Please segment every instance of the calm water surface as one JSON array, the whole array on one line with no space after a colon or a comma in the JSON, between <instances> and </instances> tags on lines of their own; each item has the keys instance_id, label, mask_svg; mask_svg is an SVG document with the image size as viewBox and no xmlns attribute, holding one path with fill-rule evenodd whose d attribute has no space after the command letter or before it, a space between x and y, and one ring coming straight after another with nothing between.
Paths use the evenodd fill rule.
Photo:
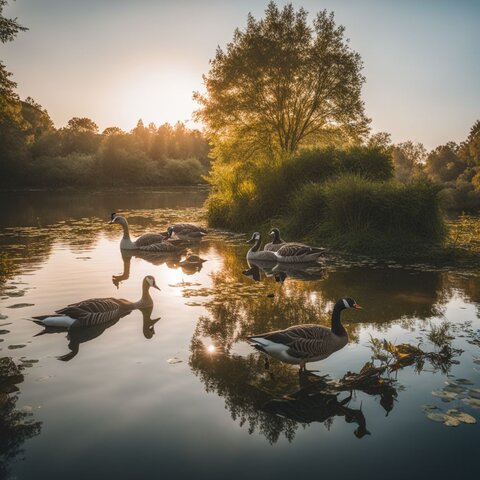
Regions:
<instances>
[{"instance_id":1,"label":"calm water surface","mask_svg":"<svg viewBox=\"0 0 480 480\"><path fill-rule=\"evenodd\" d=\"M480 276L421 267L330 259L325 269L291 270L283 273L269 269L247 272L245 236L216 231L190 249L207 260L200 271L181 269L176 258L142 258L120 254L121 229L106 224L112 211L121 211L129 220L133 235L164 229L171 221L201 221L204 191L172 189L161 191L91 194L34 192L1 194L0 357L9 357L22 368L21 375L0 384L0 477L16 479L98 478L127 479L153 478L188 479L300 478L310 476L329 478L474 478L478 469L480 424L462 424L455 428L431 421L421 407L433 404L444 412L454 408L480 418L480 410L467 401L479 397L480 379L479 312ZM263 357L245 342L245 336L301 323L321 322L328 325L332 304L344 295L354 297L365 310L344 312L343 318L350 337L349 345L323 362L308 365L318 376L298 376L297 368L271 361L267 370ZM444 371L426 362L422 367L407 366L386 378L386 388L380 391L332 391L324 384L340 378L348 371L358 372L371 357L370 337L387 339L395 343L410 342L434 351L425 334L445 319L457 330L453 345L464 350ZM115 323L67 338L66 332L40 335L42 328L28 320L33 316L50 312L86 298L116 296L132 300L140 298L141 281L146 274L154 275L162 291L153 291L154 311L135 311ZM451 399L431 395L445 388L446 382L457 382Z\"/></svg>"}]
</instances>

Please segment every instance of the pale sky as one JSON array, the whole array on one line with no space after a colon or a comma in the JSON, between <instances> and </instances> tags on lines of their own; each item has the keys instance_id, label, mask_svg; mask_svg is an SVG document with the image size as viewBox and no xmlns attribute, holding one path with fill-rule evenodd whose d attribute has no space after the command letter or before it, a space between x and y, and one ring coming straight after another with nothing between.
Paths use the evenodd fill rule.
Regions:
<instances>
[{"instance_id":1,"label":"pale sky","mask_svg":"<svg viewBox=\"0 0 480 480\"><path fill-rule=\"evenodd\" d=\"M268 1L175 0L18 0L10 3L3 12L8 17L15 17L30 30L20 34L14 42L0 46L0 56L18 84L17 92L23 98L29 95L47 109L57 127L64 126L72 116L88 116L101 127L118 126L129 131L139 119L158 124L188 120L196 106L191 92L202 89L202 74L207 72L217 46L223 47L231 40L235 27L244 28L249 11L257 18L262 16ZM480 118L480 0L321 0L300 0L292 2L296 8L303 6L310 14L310 18L321 9L334 10L337 24L344 25L352 48L361 54L364 64L363 73L367 79L363 92L367 115L372 119L372 132L389 131L395 143L410 140L423 142L428 149L450 140L459 141L465 139L474 121ZM289 2L277 1L279 7Z\"/></svg>"}]
</instances>

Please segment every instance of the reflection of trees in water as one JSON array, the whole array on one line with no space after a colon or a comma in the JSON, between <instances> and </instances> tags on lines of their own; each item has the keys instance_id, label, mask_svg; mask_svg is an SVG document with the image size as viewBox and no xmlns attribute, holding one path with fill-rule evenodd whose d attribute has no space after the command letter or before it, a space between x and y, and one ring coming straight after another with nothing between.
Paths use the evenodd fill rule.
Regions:
<instances>
[{"instance_id":1,"label":"reflection of trees in water","mask_svg":"<svg viewBox=\"0 0 480 480\"><path fill-rule=\"evenodd\" d=\"M252 354L245 357L227 354L220 349L210 354L197 331L192 340L189 364L195 374L201 379L207 392L214 392L224 398L226 407L230 413L232 420L238 421L240 426L246 426L250 435L256 431L262 435L272 444L277 442L282 435L289 441L293 441L297 429L314 422L322 422L328 430L336 417L341 417L348 423L357 424L353 432L359 439L368 433L366 420L361 408L354 408L349 405L352 399L352 388L346 387L339 381L307 374L300 375L289 366L275 362L266 370L263 358ZM392 409L397 393L389 379L379 379L357 389L368 395L380 398L380 404L387 413Z\"/></svg>"},{"instance_id":2,"label":"reflection of trees in water","mask_svg":"<svg viewBox=\"0 0 480 480\"><path fill-rule=\"evenodd\" d=\"M0 193L1 203L1 227L22 225L31 226L48 226L67 219L91 218L95 217L108 219L113 211L125 209L144 209L151 210L156 209L187 208L193 205L202 205L208 193L207 189L189 188L171 188L156 191L151 189L138 189L106 192L56 191L38 191L8 192Z\"/></svg>"},{"instance_id":3,"label":"reflection of trees in water","mask_svg":"<svg viewBox=\"0 0 480 480\"><path fill-rule=\"evenodd\" d=\"M318 323L329 326L332 306L337 299L346 296L354 297L365 309L353 317L350 312L344 312L342 319L351 340L355 341L361 324L372 323L378 329L396 322L407 328L411 328L417 319L427 319L438 314L442 304L450 299L451 291L444 288L444 273L434 272L418 272L395 269L371 269L367 267L333 270L323 280L307 281L287 280L282 284L273 278L265 278L264 272L260 272L262 281L254 282L258 277L234 249L219 245L224 262L221 270L211 275L213 298L206 306L209 316L200 318L198 325L202 335L211 337L220 345L228 351L235 342L256 333L286 328L292 325L304 323ZM231 285L243 285L243 290L232 290Z\"/></svg>"},{"instance_id":4,"label":"reflection of trees in water","mask_svg":"<svg viewBox=\"0 0 480 480\"><path fill-rule=\"evenodd\" d=\"M9 470L9 465L16 460L22 453L21 446L26 440L39 434L41 429L41 422L35 422L32 417L32 413L27 410L17 410L16 405L19 398L17 384L23 382L23 376L10 358L5 357L0 359L0 478L8 478Z\"/></svg>"}]
</instances>

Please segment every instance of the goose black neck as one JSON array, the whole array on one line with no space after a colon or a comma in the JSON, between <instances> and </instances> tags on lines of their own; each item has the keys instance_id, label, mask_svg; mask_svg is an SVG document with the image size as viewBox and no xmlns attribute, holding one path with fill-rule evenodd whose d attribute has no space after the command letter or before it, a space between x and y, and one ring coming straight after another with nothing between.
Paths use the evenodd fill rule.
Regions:
<instances>
[{"instance_id":1,"label":"goose black neck","mask_svg":"<svg viewBox=\"0 0 480 480\"><path fill-rule=\"evenodd\" d=\"M274 244L278 244L283 243L280 237L280 233L279 232L275 230L273 233L274 237L272 243Z\"/></svg>"},{"instance_id":2,"label":"goose black neck","mask_svg":"<svg viewBox=\"0 0 480 480\"><path fill-rule=\"evenodd\" d=\"M338 336L346 336L347 334L346 330L345 329L341 323L341 319L340 317L341 311L345 309L345 307L341 304L337 303L334 307L332 314L331 323L331 329L334 334Z\"/></svg>"}]
</instances>

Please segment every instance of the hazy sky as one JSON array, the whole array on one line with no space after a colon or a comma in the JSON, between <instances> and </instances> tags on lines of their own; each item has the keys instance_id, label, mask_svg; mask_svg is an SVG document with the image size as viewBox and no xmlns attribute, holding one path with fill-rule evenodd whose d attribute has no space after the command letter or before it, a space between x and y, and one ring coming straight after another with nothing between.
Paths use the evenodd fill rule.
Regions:
<instances>
[{"instance_id":1,"label":"hazy sky","mask_svg":"<svg viewBox=\"0 0 480 480\"><path fill-rule=\"evenodd\" d=\"M257 19L262 15L268 1L175 0L18 0L9 4L4 12L6 16L15 17L30 30L20 34L14 42L0 46L0 56L14 76L21 97L31 96L46 108L57 126L63 126L72 116L89 116L102 128L117 125L129 131L139 118L158 124L189 119L196 106L192 99L192 91L202 89L202 74L206 72L217 45L223 46L230 41L235 27L244 28L249 10ZM324 8L334 11L337 23L344 25L351 45L362 57L367 81L363 91L367 115L372 118L373 131L389 131L395 143L407 140L422 141L429 149L450 140L460 141L466 137L474 121L480 118L480 1L409 0L301 0L292 2L296 8L303 6L311 15ZM278 1L279 6L288 2Z\"/></svg>"}]
</instances>

